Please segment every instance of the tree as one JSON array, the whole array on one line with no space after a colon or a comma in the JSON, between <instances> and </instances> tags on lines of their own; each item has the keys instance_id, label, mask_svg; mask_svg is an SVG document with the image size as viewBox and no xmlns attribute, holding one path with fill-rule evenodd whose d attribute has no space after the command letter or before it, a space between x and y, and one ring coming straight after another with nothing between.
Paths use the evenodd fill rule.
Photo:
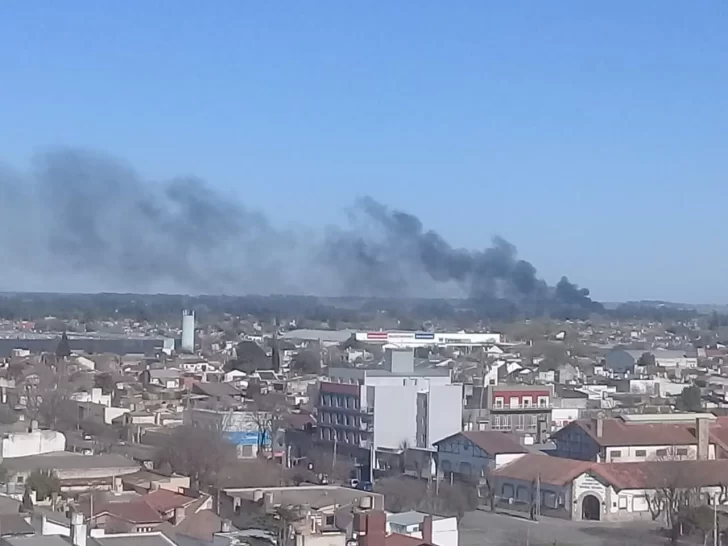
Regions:
<instances>
[{"instance_id":1,"label":"tree","mask_svg":"<svg viewBox=\"0 0 728 546\"><path fill-rule=\"evenodd\" d=\"M320 355L317 351L309 350L302 350L297 352L292 361L292 368L300 373L311 374L319 374L321 370L321 360Z\"/></svg>"},{"instance_id":2,"label":"tree","mask_svg":"<svg viewBox=\"0 0 728 546\"><path fill-rule=\"evenodd\" d=\"M30 487L26 486L24 492L19 510L21 512L31 512L34 507L31 495L31 491Z\"/></svg>"},{"instance_id":3,"label":"tree","mask_svg":"<svg viewBox=\"0 0 728 546\"><path fill-rule=\"evenodd\" d=\"M700 388L695 385L691 385L691 386L684 388L677 401L678 408L684 411L695 412L701 411L702 407L702 397Z\"/></svg>"},{"instance_id":4,"label":"tree","mask_svg":"<svg viewBox=\"0 0 728 546\"><path fill-rule=\"evenodd\" d=\"M71 356L71 352L70 345L66 332L63 333L56 349L55 355L59 358L68 358Z\"/></svg>"},{"instance_id":5,"label":"tree","mask_svg":"<svg viewBox=\"0 0 728 546\"><path fill-rule=\"evenodd\" d=\"M637 366L646 367L652 367L656 365L656 360L653 354L649 352L644 352L638 359L636 363Z\"/></svg>"},{"instance_id":6,"label":"tree","mask_svg":"<svg viewBox=\"0 0 728 546\"><path fill-rule=\"evenodd\" d=\"M29 475L27 482L27 487L36 492L36 498L39 500L43 500L50 497L55 493L60 493L60 481L59 479L53 470L48 470L36 469Z\"/></svg>"},{"instance_id":7,"label":"tree","mask_svg":"<svg viewBox=\"0 0 728 546\"><path fill-rule=\"evenodd\" d=\"M671 533L671 541L674 545L678 540L683 517L694 508L702 505L700 488L690 486L692 481L690 476L685 474L686 470L679 460L666 460L661 463L663 473L662 484L654 489L653 495L646 495L649 510L654 521L661 515ZM668 457L672 456L668 452Z\"/></svg>"},{"instance_id":8,"label":"tree","mask_svg":"<svg viewBox=\"0 0 728 546\"><path fill-rule=\"evenodd\" d=\"M227 441L219 430L205 428L189 425L183 425L175 429L170 435L165 443L157 452L155 456L155 466L159 467L168 464L174 472L190 477L193 487L204 488L216 485L218 476L222 469L236 458L235 447Z\"/></svg>"},{"instance_id":9,"label":"tree","mask_svg":"<svg viewBox=\"0 0 728 546\"><path fill-rule=\"evenodd\" d=\"M258 456L265 456L265 446L267 442L273 442L281 426L284 413L287 406L284 395L277 393L262 394L258 392L254 394L249 393L253 399L252 408L252 416L258 432Z\"/></svg>"},{"instance_id":10,"label":"tree","mask_svg":"<svg viewBox=\"0 0 728 546\"><path fill-rule=\"evenodd\" d=\"M236 359L230 361L228 368L231 370L239 370L248 373L252 373L257 370L266 369L271 369L272 365L272 361L261 347L252 341L245 340L240 342L236 347Z\"/></svg>"}]
</instances>

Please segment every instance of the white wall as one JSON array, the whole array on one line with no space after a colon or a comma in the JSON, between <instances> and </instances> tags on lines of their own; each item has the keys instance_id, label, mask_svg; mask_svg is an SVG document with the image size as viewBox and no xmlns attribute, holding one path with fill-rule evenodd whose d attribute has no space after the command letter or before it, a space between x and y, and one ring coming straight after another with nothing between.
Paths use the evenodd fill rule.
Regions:
<instances>
[{"instance_id":1,"label":"white wall","mask_svg":"<svg viewBox=\"0 0 728 546\"><path fill-rule=\"evenodd\" d=\"M665 446L622 446L606 448L606 460L602 462L633 462L649 460L657 460L661 458L665 458L669 460L692 459L697 459L697 446L693 445ZM715 445L710 443L708 451L708 459L715 459ZM658 456L657 450L667 450L667 456ZM688 450L686 455L678 455L677 450L682 449ZM620 456L615 459L614 455L616 451L620 452ZM644 455L640 452L645 452Z\"/></svg>"},{"instance_id":2,"label":"white wall","mask_svg":"<svg viewBox=\"0 0 728 546\"><path fill-rule=\"evenodd\" d=\"M580 410L577 408L554 408L552 411L552 424L555 429L559 429L562 428L571 422L578 419Z\"/></svg>"},{"instance_id":3,"label":"white wall","mask_svg":"<svg viewBox=\"0 0 728 546\"><path fill-rule=\"evenodd\" d=\"M66 445L66 440L65 435L59 432L46 430L32 432L10 433L3 437L0 449L2 458L9 458L22 457L60 451L65 451Z\"/></svg>"},{"instance_id":4,"label":"white wall","mask_svg":"<svg viewBox=\"0 0 728 546\"><path fill-rule=\"evenodd\" d=\"M510 454L497 454L495 457L495 467L498 468L515 460L523 457L524 453L514 453Z\"/></svg>"},{"instance_id":5,"label":"white wall","mask_svg":"<svg viewBox=\"0 0 728 546\"><path fill-rule=\"evenodd\" d=\"M461 431L462 427L462 420L463 406L461 385L449 385L445 386L432 386L428 394L427 430L428 448L433 448L433 443Z\"/></svg>"},{"instance_id":6,"label":"white wall","mask_svg":"<svg viewBox=\"0 0 728 546\"><path fill-rule=\"evenodd\" d=\"M375 401L374 406L373 431L373 441L375 448L383 447L394 449L398 449L404 440L411 445L416 445L416 420L418 387L412 385L406 386L400 385L398 386L379 386L373 387Z\"/></svg>"}]
</instances>

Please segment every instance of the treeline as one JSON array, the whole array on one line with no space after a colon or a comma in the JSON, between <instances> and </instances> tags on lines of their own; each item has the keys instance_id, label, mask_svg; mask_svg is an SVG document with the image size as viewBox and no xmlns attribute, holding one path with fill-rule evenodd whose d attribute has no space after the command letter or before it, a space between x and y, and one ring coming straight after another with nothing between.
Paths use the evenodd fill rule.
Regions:
<instances>
[{"instance_id":1,"label":"treeline","mask_svg":"<svg viewBox=\"0 0 728 546\"><path fill-rule=\"evenodd\" d=\"M526 304L498 298L476 299L431 299L363 298L321 298L310 296L273 295L267 296L194 296L155 294L151 295L106 293L96 294L68 294L16 293L0 295L0 318L11 320L38 320L50 316L63 320L76 320L87 323L102 320L130 319L140 322L179 322L181 309L194 309L201 321L214 321L226 315L239 317L252 316L263 322L296 320L298 324L319 324L332 329L350 325L365 324L386 317L395 320L401 329L418 329L427 321L447 322L455 327L466 328L480 322L499 321L511 322L528 318L547 317L558 319L587 319L593 315L609 316L619 319L640 319L658 322L686 322L701 315L695 310L642 303L628 303L607 311L600 305L592 309L584 308L576 305L532 302ZM728 324L728 317L714 314L711 321L714 326Z\"/></svg>"}]
</instances>

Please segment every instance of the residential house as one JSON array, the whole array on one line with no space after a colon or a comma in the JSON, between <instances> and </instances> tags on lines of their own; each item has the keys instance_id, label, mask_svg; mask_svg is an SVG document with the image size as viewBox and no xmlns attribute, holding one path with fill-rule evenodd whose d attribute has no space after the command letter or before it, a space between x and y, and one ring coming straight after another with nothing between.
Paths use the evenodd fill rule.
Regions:
<instances>
[{"instance_id":1,"label":"residential house","mask_svg":"<svg viewBox=\"0 0 728 546\"><path fill-rule=\"evenodd\" d=\"M717 418L711 414L637 414L635 415L621 415L615 418L582 419L572 422L562 429L552 434L551 439L557 446L555 455L566 458L600 462L628 462L672 458L703 459L716 459L716 442L722 447L722 442L716 434L725 430L719 423ZM715 436L711 438L711 423L715 426Z\"/></svg>"},{"instance_id":2,"label":"residential house","mask_svg":"<svg viewBox=\"0 0 728 546\"><path fill-rule=\"evenodd\" d=\"M452 435L436 442L438 475L447 477L454 475L462 479L480 481L484 479L489 471L524 455L528 451L513 434L499 431L464 431Z\"/></svg>"},{"instance_id":3,"label":"residential house","mask_svg":"<svg viewBox=\"0 0 728 546\"><path fill-rule=\"evenodd\" d=\"M416 511L409 511L400 513L386 513L387 533L403 535L422 540L424 539L423 532L427 526L426 518L431 518L432 531L431 542L439 546L458 546L459 542L459 534L457 524L457 518L453 517L448 517L434 516Z\"/></svg>"}]
</instances>

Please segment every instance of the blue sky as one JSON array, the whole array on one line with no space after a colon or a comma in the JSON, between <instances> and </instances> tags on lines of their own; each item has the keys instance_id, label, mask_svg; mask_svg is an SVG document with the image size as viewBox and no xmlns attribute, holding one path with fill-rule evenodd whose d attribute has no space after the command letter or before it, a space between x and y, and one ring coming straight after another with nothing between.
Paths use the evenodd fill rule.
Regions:
<instances>
[{"instance_id":1,"label":"blue sky","mask_svg":"<svg viewBox=\"0 0 728 546\"><path fill-rule=\"evenodd\" d=\"M0 160L24 170L35 152L59 145L102 149L127 160L151 179L196 174L254 208L266 211L276 223L321 226L344 222L346 208L356 196L367 195L413 213L457 246L484 247L495 233L506 237L551 283L565 274L603 300L657 298L698 302L728 302L728 234L724 229L728 166L728 3L717 1L506 2L474 1L344 2L150 1L5 1L0 4Z\"/></svg>"}]
</instances>

